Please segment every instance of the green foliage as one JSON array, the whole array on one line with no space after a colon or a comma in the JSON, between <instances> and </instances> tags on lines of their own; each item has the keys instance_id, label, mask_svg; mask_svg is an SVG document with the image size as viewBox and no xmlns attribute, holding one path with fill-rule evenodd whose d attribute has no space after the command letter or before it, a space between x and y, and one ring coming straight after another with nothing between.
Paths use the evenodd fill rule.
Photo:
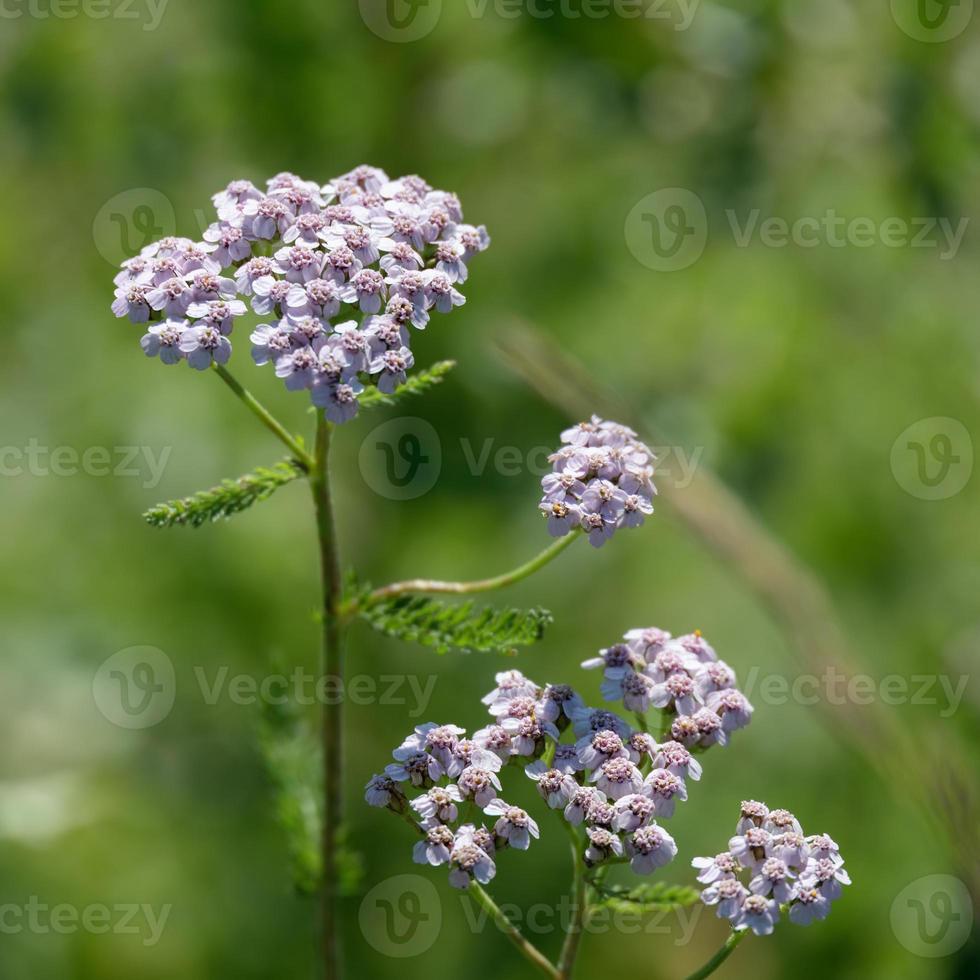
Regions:
<instances>
[{"instance_id":1,"label":"green foliage","mask_svg":"<svg viewBox=\"0 0 980 980\"><path fill-rule=\"evenodd\" d=\"M636 915L674 910L695 905L700 901L700 892L692 887L661 882L654 882L631 886L595 884L594 886L598 894L597 904L610 908L614 911Z\"/></svg>"},{"instance_id":2,"label":"green foliage","mask_svg":"<svg viewBox=\"0 0 980 980\"><path fill-rule=\"evenodd\" d=\"M154 527L168 527L186 525L197 527L205 523L232 516L267 498L279 488L304 474L298 463L286 460L269 467L262 467L235 480L225 480L218 486L197 493L189 497L159 504L143 514L145 521Z\"/></svg>"},{"instance_id":3,"label":"green foliage","mask_svg":"<svg viewBox=\"0 0 980 980\"><path fill-rule=\"evenodd\" d=\"M369 408L383 405L388 406L394 405L405 396L421 394L441 383L444 377L456 366L456 362L451 360L444 360L436 363L427 368L408 377L406 383L391 394L382 393L375 387L367 388L359 398L360 407Z\"/></svg>"},{"instance_id":4,"label":"green foliage","mask_svg":"<svg viewBox=\"0 0 980 980\"><path fill-rule=\"evenodd\" d=\"M378 631L405 641L432 647L441 654L453 649L463 652L494 652L514 654L517 647L533 644L541 639L545 629L554 619L549 611L536 608L528 610L484 608L476 610L472 602L453 605L427 597L415 596L400 596L394 599L363 605L357 614Z\"/></svg>"},{"instance_id":5,"label":"green foliage","mask_svg":"<svg viewBox=\"0 0 980 980\"><path fill-rule=\"evenodd\" d=\"M302 894L313 895L318 890L322 869L320 838L322 823L322 772L320 748L309 725L305 723L293 705L274 705L264 702L259 731L259 747L274 790L276 819L286 834L293 878L297 889Z\"/></svg>"},{"instance_id":6,"label":"green foliage","mask_svg":"<svg viewBox=\"0 0 980 980\"><path fill-rule=\"evenodd\" d=\"M286 837L292 876L298 894L312 896L318 894L322 876L322 855L321 848L323 788L322 751L313 726L304 719L296 705L263 703L258 735L259 749L272 786L276 819ZM346 826L342 826L338 833L337 844L338 884L341 895L357 895L363 878L363 856L351 847Z\"/></svg>"}]
</instances>

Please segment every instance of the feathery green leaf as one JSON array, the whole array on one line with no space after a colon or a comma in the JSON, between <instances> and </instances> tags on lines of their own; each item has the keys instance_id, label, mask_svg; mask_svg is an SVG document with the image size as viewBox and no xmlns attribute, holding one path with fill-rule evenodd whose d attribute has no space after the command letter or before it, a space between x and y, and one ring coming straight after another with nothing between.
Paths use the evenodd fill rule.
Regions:
<instances>
[{"instance_id":1,"label":"feathery green leaf","mask_svg":"<svg viewBox=\"0 0 980 980\"><path fill-rule=\"evenodd\" d=\"M598 903L619 912L630 914L642 914L674 910L695 905L700 901L700 892L694 888L662 882L656 882L631 886L595 884L599 899Z\"/></svg>"},{"instance_id":2,"label":"feathery green leaf","mask_svg":"<svg viewBox=\"0 0 980 980\"><path fill-rule=\"evenodd\" d=\"M159 504L142 515L148 524L157 527L169 527L183 525L197 527L207 522L229 517L250 507L255 503L267 498L280 487L303 475L303 471L297 462L286 460L269 467L262 467L235 480L224 480L220 485L197 493L190 497Z\"/></svg>"},{"instance_id":3,"label":"feathery green leaf","mask_svg":"<svg viewBox=\"0 0 980 980\"><path fill-rule=\"evenodd\" d=\"M434 364L427 368L409 376L405 383L390 394L383 393L375 387L368 388L359 396L359 405L364 408L369 408L381 405L390 406L406 396L422 394L442 381L445 376L456 366L456 361L446 360Z\"/></svg>"},{"instance_id":4,"label":"feathery green leaf","mask_svg":"<svg viewBox=\"0 0 980 980\"><path fill-rule=\"evenodd\" d=\"M516 653L516 647L538 642L553 618L549 611L537 608L528 610L483 608L475 610L473 602L452 605L427 597L407 595L361 607L357 614L375 629L390 636L432 647L441 654L453 649L465 651Z\"/></svg>"}]
</instances>

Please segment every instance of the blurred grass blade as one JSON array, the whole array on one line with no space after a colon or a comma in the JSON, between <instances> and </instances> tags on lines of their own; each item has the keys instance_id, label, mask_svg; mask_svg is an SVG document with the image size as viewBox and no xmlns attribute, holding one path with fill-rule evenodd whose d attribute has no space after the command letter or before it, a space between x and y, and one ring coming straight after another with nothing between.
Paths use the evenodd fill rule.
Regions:
<instances>
[{"instance_id":1,"label":"blurred grass blade","mask_svg":"<svg viewBox=\"0 0 980 980\"><path fill-rule=\"evenodd\" d=\"M292 461L283 461L270 467L262 467L235 480L227 480L215 487L197 493L189 497L159 504L143 514L144 520L151 525L157 527L190 526L197 527L205 523L232 516L267 498L279 488L303 475L302 469Z\"/></svg>"}]
</instances>

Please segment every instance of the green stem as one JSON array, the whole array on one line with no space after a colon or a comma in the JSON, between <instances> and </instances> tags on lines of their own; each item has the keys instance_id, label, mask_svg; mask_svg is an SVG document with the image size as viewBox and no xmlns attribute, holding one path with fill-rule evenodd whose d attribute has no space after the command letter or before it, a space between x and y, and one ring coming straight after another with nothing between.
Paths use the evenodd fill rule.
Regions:
<instances>
[{"instance_id":1,"label":"green stem","mask_svg":"<svg viewBox=\"0 0 980 980\"><path fill-rule=\"evenodd\" d=\"M321 739L324 787L322 837L322 857L323 883L322 887L323 965L325 980L336 980L341 974L339 941L338 876L337 846L342 817L342 800L343 720L341 700L323 705ZM343 628L339 613L342 585L333 515L328 462L332 427L320 413L318 420L315 453L309 475L315 506L322 579L322 673L326 683L333 689L343 689Z\"/></svg>"},{"instance_id":2,"label":"green stem","mask_svg":"<svg viewBox=\"0 0 980 980\"><path fill-rule=\"evenodd\" d=\"M688 976L685 980L702 980L712 974L731 954L739 943L748 935L748 929L736 932L733 931L719 951L701 968Z\"/></svg>"},{"instance_id":3,"label":"green stem","mask_svg":"<svg viewBox=\"0 0 980 980\"><path fill-rule=\"evenodd\" d=\"M394 809L393 812L408 823L413 829L417 833L424 837L426 836L427 832L407 811Z\"/></svg>"},{"instance_id":4,"label":"green stem","mask_svg":"<svg viewBox=\"0 0 980 980\"><path fill-rule=\"evenodd\" d=\"M582 852L582 842L576 830L567 822L563 821L570 838L573 864L572 912L569 926L558 961L558 980L567 980L572 974L580 943L587 909L585 864Z\"/></svg>"},{"instance_id":5,"label":"green stem","mask_svg":"<svg viewBox=\"0 0 980 980\"><path fill-rule=\"evenodd\" d=\"M305 471L309 473L314 469L316 461L270 412L221 365L214 364L214 369L218 375L259 420L268 429L287 446Z\"/></svg>"},{"instance_id":6,"label":"green stem","mask_svg":"<svg viewBox=\"0 0 980 980\"><path fill-rule=\"evenodd\" d=\"M526 939L520 931L504 914L489 895L476 881L470 883L469 889L476 899L493 918L498 927L510 940L524 957L533 965L554 980L560 980L561 975L546 957L531 943Z\"/></svg>"},{"instance_id":7,"label":"green stem","mask_svg":"<svg viewBox=\"0 0 980 980\"><path fill-rule=\"evenodd\" d=\"M491 578L465 582L455 582L424 579L415 579L392 584L375 590L369 594L365 602L368 605L407 593L434 593L469 594L495 590L514 584L528 577L549 563L581 536L581 532L576 530L555 542L530 561L508 572Z\"/></svg>"}]
</instances>

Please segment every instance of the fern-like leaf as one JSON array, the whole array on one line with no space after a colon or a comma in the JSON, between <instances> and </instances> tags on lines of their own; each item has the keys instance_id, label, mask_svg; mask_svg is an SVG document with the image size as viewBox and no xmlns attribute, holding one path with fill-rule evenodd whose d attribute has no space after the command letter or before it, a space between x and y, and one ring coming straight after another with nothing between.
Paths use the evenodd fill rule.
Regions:
<instances>
[{"instance_id":1,"label":"fern-like leaf","mask_svg":"<svg viewBox=\"0 0 980 980\"><path fill-rule=\"evenodd\" d=\"M694 888L662 882L655 882L630 887L618 885L597 885L600 903L616 911L628 914L643 914L674 910L696 905L700 900L700 892Z\"/></svg>"},{"instance_id":2,"label":"fern-like leaf","mask_svg":"<svg viewBox=\"0 0 980 980\"><path fill-rule=\"evenodd\" d=\"M294 884L298 893L309 896L317 895L322 884L322 855L321 851L323 783L322 750L311 724L305 720L294 701L279 704L263 701L259 729L259 747L273 790L276 820L285 834ZM351 847L346 825L340 825L336 840L336 852L338 889L342 896L359 894L364 871L362 855Z\"/></svg>"},{"instance_id":3,"label":"fern-like leaf","mask_svg":"<svg viewBox=\"0 0 980 980\"><path fill-rule=\"evenodd\" d=\"M292 461L282 461L270 467L262 467L236 480L225 480L218 486L197 493L189 497L159 504L142 515L145 521L154 527L168 527L186 525L197 527L205 523L232 516L267 498L279 488L302 475L303 471L298 464Z\"/></svg>"},{"instance_id":4,"label":"fern-like leaf","mask_svg":"<svg viewBox=\"0 0 980 980\"><path fill-rule=\"evenodd\" d=\"M443 378L457 365L455 361L447 360L438 362L423 370L409 376L404 384L397 388L393 393L385 394L375 387L367 388L359 398L359 405L365 409L382 405L388 406L396 404L402 397L421 394L442 382Z\"/></svg>"},{"instance_id":5,"label":"fern-like leaf","mask_svg":"<svg viewBox=\"0 0 980 980\"><path fill-rule=\"evenodd\" d=\"M432 647L441 654L453 649L463 652L498 652L514 654L517 647L538 642L553 618L549 611L537 608L528 610L483 608L477 610L471 602L455 605L420 596L400 596L394 599L365 605L357 613L375 629L390 636Z\"/></svg>"}]
</instances>

